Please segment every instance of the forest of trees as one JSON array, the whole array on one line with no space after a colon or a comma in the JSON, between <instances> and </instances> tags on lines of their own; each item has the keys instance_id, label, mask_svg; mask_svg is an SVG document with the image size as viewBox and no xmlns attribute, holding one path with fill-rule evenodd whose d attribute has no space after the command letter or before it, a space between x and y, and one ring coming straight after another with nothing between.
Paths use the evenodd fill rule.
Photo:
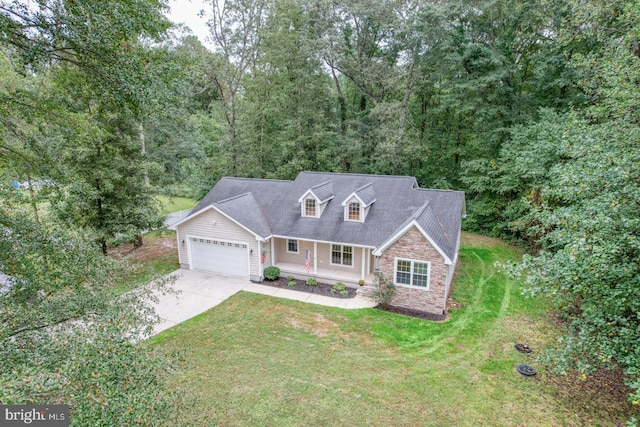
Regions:
<instances>
[{"instance_id":1,"label":"forest of trees","mask_svg":"<svg viewBox=\"0 0 640 427\"><path fill-rule=\"evenodd\" d=\"M172 28L163 14L167 4L158 0L63 1L45 0L32 5L4 0L0 4L0 236L17 229L57 232L61 226L90 239L103 251L160 224L154 193L200 197L223 175L291 179L304 170L415 176L422 187L464 190L467 196L466 230L501 237L529 250L521 265L504 267L509 273L526 280L528 292L550 298L567 326L563 346L550 355L560 370L576 368L585 375L601 367L622 366L637 403L640 396L640 4L629 0L277 0L211 0L207 14L214 49L208 50L197 39ZM16 274L18 262L5 240L0 270ZM37 192L13 192L11 182L45 183Z\"/></svg>"}]
</instances>

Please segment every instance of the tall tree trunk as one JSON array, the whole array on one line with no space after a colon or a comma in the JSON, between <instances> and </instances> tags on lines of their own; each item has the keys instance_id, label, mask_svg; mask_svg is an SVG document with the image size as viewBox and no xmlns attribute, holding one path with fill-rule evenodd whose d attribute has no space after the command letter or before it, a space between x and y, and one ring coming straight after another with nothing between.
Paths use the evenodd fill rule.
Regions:
<instances>
[{"instance_id":1,"label":"tall tree trunk","mask_svg":"<svg viewBox=\"0 0 640 427\"><path fill-rule=\"evenodd\" d=\"M406 129L407 114L409 101L413 90L413 85L414 79L413 75L415 67L415 61L413 61L410 66L401 107L400 124L399 135L395 149L394 166L394 173L398 174L402 174L402 165L405 164L405 160L402 154L404 149Z\"/></svg>"},{"instance_id":2,"label":"tall tree trunk","mask_svg":"<svg viewBox=\"0 0 640 427\"><path fill-rule=\"evenodd\" d=\"M35 193L32 182L30 176L27 176L27 182L29 187L30 199L33 209L35 217L36 222L40 223L38 207L37 208L37 203L35 197Z\"/></svg>"},{"instance_id":3,"label":"tall tree trunk","mask_svg":"<svg viewBox=\"0 0 640 427\"><path fill-rule=\"evenodd\" d=\"M101 197L97 197L98 220L101 229L104 222L104 213L102 199ZM103 236L99 238L99 243L100 243L103 255L107 255L108 250L107 245L106 238ZM96 180L96 187L99 191L100 185L98 180Z\"/></svg>"},{"instance_id":4,"label":"tall tree trunk","mask_svg":"<svg viewBox=\"0 0 640 427\"><path fill-rule=\"evenodd\" d=\"M230 128L230 144L231 166L231 176L236 176L237 166L237 159L238 155L237 150L237 137L236 120L236 116L234 100L232 98L231 105L230 118L229 122Z\"/></svg>"},{"instance_id":5,"label":"tall tree trunk","mask_svg":"<svg viewBox=\"0 0 640 427\"><path fill-rule=\"evenodd\" d=\"M146 148L145 139L144 128L142 122L140 122L138 126L141 146L141 153L144 160L146 157ZM146 187L150 187L150 182L148 174L148 172L145 166L144 177L144 183Z\"/></svg>"},{"instance_id":6,"label":"tall tree trunk","mask_svg":"<svg viewBox=\"0 0 640 427\"><path fill-rule=\"evenodd\" d=\"M346 127L347 111L346 100L342 91L340 83L335 72L335 70L331 63L327 61L330 66L332 75L335 85L338 96L338 100L340 116L340 128L341 136L343 139L346 135Z\"/></svg>"},{"instance_id":7,"label":"tall tree trunk","mask_svg":"<svg viewBox=\"0 0 640 427\"><path fill-rule=\"evenodd\" d=\"M325 59L326 64L329 65L338 96L339 115L340 125L340 141L343 145L346 139L347 129L347 106L346 99L344 95L338 78L335 72L333 62ZM351 161L347 158L347 154L343 151L342 157L342 171L347 172L351 171Z\"/></svg>"},{"instance_id":8,"label":"tall tree trunk","mask_svg":"<svg viewBox=\"0 0 640 427\"><path fill-rule=\"evenodd\" d=\"M265 177L265 161L264 146L264 142L266 122L266 116L263 110L261 113L260 125L259 140L258 152L259 164L260 168L259 175L260 179Z\"/></svg>"}]
</instances>

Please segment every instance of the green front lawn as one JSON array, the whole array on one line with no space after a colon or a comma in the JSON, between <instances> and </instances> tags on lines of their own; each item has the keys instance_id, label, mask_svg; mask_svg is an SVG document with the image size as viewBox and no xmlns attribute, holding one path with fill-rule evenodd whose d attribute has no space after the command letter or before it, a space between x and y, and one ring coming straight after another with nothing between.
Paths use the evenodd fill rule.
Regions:
<instances>
[{"instance_id":1,"label":"green front lawn","mask_svg":"<svg viewBox=\"0 0 640 427\"><path fill-rule=\"evenodd\" d=\"M457 426L610 425L626 419L614 402L581 402L581 396L563 398L556 381L531 357L513 350L513 343L524 342L539 351L554 340L555 330L542 301L522 298L519 284L508 280L494 268L494 262L518 258L519 252L497 241L466 235L453 297L462 307L450 311L450 319L440 324L374 310L342 310L241 292L209 311L150 340L150 345L163 352L182 351L181 368L171 376L172 384L185 392L186 401L175 404L181 420L199 425L291 426L326 425L422 425ZM535 378L524 378L515 371L515 365L524 362L533 363L541 371Z\"/></svg>"}]
</instances>

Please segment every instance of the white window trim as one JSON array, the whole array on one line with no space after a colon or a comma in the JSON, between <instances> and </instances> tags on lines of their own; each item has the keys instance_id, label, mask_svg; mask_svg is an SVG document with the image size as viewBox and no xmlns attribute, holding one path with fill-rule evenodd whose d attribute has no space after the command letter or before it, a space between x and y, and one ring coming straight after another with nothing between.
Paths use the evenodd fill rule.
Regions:
<instances>
[{"instance_id":1,"label":"white window trim","mask_svg":"<svg viewBox=\"0 0 640 427\"><path fill-rule=\"evenodd\" d=\"M345 245L333 243L329 245L329 255L330 265L332 265L347 268L354 268L355 262L355 251L354 246L349 245ZM340 263L334 263L332 254L333 252L333 245L340 246L341 250L341 260L343 259L344 249L344 247L350 247L352 251L351 253L352 257L352 263L351 265L347 265Z\"/></svg>"},{"instance_id":2,"label":"white window trim","mask_svg":"<svg viewBox=\"0 0 640 427\"><path fill-rule=\"evenodd\" d=\"M299 254L299 241L296 239L286 239L285 243L286 245L286 252L289 253L295 254ZM289 241L295 241L296 243L296 251L290 251L289 248Z\"/></svg>"},{"instance_id":3,"label":"white window trim","mask_svg":"<svg viewBox=\"0 0 640 427\"><path fill-rule=\"evenodd\" d=\"M431 266L431 261L413 259L396 257L395 256L394 260L393 283L397 286L399 286L416 289L426 290L430 290ZM414 266L414 262L425 264L428 266L427 271L427 285L426 287L407 284L397 283L397 267L398 261L407 261L411 263L410 269L411 277L411 281L413 284Z\"/></svg>"}]
</instances>

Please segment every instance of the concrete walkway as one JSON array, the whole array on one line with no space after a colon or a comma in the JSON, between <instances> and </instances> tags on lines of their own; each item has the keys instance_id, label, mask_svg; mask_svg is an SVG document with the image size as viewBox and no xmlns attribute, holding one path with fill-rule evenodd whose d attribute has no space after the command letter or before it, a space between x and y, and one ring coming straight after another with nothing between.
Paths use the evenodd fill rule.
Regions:
<instances>
[{"instance_id":1,"label":"concrete walkway","mask_svg":"<svg viewBox=\"0 0 640 427\"><path fill-rule=\"evenodd\" d=\"M350 309L371 308L377 305L376 303L362 296L356 296L353 298L342 299L308 293L253 283L251 283L242 290L280 298L284 298L303 302L326 306L336 307L346 309Z\"/></svg>"},{"instance_id":2,"label":"concrete walkway","mask_svg":"<svg viewBox=\"0 0 640 427\"><path fill-rule=\"evenodd\" d=\"M180 293L164 295L157 293L158 303L153 306L162 320L154 328L154 335L210 309L241 290L266 295L320 305L349 309L368 308L376 305L372 300L359 296L347 299L340 299L252 283L246 279L219 275L211 272L181 269L170 274L178 277L172 287Z\"/></svg>"}]
</instances>

